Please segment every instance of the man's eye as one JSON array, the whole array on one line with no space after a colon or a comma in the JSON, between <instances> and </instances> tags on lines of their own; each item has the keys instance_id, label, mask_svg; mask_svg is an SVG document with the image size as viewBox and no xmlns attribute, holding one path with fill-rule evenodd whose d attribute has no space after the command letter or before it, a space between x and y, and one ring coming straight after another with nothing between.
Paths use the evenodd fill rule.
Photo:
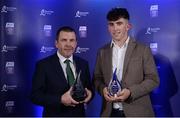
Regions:
<instances>
[{"instance_id":1,"label":"man's eye","mask_svg":"<svg viewBox=\"0 0 180 118\"><path fill-rule=\"evenodd\" d=\"M117 25L121 25L123 23L121 22L117 22Z\"/></svg>"},{"instance_id":2,"label":"man's eye","mask_svg":"<svg viewBox=\"0 0 180 118\"><path fill-rule=\"evenodd\" d=\"M109 23L109 26L113 26L113 23Z\"/></svg>"},{"instance_id":3,"label":"man's eye","mask_svg":"<svg viewBox=\"0 0 180 118\"><path fill-rule=\"evenodd\" d=\"M67 40L65 39L60 40L63 41L63 42Z\"/></svg>"},{"instance_id":4,"label":"man's eye","mask_svg":"<svg viewBox=\"0 0 180 118\"><path fill-rule=\"evenodd\" d=\"M70 42L74 42L76 40L74 39L70 39Z\"/></svg>"}]
</instances>

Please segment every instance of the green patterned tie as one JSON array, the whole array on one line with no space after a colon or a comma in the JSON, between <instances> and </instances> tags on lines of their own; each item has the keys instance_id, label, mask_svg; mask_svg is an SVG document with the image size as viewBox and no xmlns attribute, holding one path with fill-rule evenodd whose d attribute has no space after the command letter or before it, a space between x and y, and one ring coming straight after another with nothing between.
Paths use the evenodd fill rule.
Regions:
<instances>
[{"instance_id":1,"label":"green patterned tie","mask_svg":"<svg viewBox=\"0 0 180 118\"><path fill-rule=\"evenodd\" d=\"M72 86L74 82L75 79L71 68L70 65L70 60L67 59L63 62L65 62L67 66L66 65L66 70L67 78L69 85Z\"/></svg>"}]
</instances>

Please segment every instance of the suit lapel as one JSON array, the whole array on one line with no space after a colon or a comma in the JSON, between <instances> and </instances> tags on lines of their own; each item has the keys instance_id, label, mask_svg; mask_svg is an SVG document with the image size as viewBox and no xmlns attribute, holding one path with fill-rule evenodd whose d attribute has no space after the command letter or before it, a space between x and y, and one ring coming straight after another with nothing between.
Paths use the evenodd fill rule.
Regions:
<instances>
[{"instance_id":1,"label":"suit lapel","mask_svg":"<svg viewBox=\"0 0 180 118\"><path fill-rule=\"evenodd\" d=\"M107 71L106 72L109 79L108 81L109 83L112 77L112 48L110 44L112 43L110 43L107 47L106 49L105 47L105 55L107 56L104 56L105 61L104 66L105 67Z\"/></svg>"},{"instance_id":2,"label":"suit lapel","mask_svg":"<svg viewBox=\"0 0 180 118\"><path fill-rule=\"evenodd\" d=\"M124 64L123 71L122 80L124 80L125 73L127 69L128 64L132 53L134 49L136 44L134 40L135 39L130 38L128 46L126 52L124 60Z\"/></svg>"},{"instance_id":3,"label":"suit lapel","mask_svg":"<svg viewBox=\"0 0 180 118\"><path fill-rule=\"evenodd\" d=\"M54 69L59 77L59 78L63 78L61 79L66 83L67 83L63 70L61 65L59 61L59 59L57 55L58 54L54 54L54 56L52 62L52 63L54 67Z\"/></svg>"}]
</instances>

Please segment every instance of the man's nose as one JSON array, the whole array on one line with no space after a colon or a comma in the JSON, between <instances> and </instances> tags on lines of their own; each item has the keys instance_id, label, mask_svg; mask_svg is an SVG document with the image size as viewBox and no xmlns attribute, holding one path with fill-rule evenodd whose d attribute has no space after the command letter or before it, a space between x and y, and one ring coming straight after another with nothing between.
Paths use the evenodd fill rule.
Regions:
<instances>
[{"instance_id":1,"label":"man's nose","mask_svg":"<svg viewBox=\"0 0 180 118\"><path fill-rule=\"evenodd\" d=\"M66 42L66 46L71 46L71 43L70 42Z\"/></svg>"},{"instance_id":2,"label":"man's nose","mask_svg":"<svg viewBox=\"0 0 180 118\"><path fill-rule=\"evenodd\" d=\"M114 25L114 30L118 30L118 26L116 25Z\"/></svg>"}]
</instances>

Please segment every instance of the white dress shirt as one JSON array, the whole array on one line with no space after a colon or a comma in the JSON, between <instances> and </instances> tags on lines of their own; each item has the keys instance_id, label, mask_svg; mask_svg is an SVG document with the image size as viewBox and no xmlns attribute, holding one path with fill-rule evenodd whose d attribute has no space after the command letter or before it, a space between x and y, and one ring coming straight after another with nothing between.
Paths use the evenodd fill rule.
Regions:
<instances>
[{"instance_id":1,"label":"white dress shirt","mask_svg":"<svg viewBox=\"0 0 180 118\"><path fill-rule=\"evenodd\" d=\"M113 72L112 70L113 73L117 67L116 73L117 77L117 78L119 81L120 83L122 79L123 67L124 63L124 59L125 55L129 40L129 36L125 42L122 47L119 47L112 39L111 46L113 46L112 51L113 49L112 56L112 68ZM122 103L120 102L115 102L114 104L113 102L113 107L114 109L118 109L123 110Z\"/></svg>"}]
</instances>

